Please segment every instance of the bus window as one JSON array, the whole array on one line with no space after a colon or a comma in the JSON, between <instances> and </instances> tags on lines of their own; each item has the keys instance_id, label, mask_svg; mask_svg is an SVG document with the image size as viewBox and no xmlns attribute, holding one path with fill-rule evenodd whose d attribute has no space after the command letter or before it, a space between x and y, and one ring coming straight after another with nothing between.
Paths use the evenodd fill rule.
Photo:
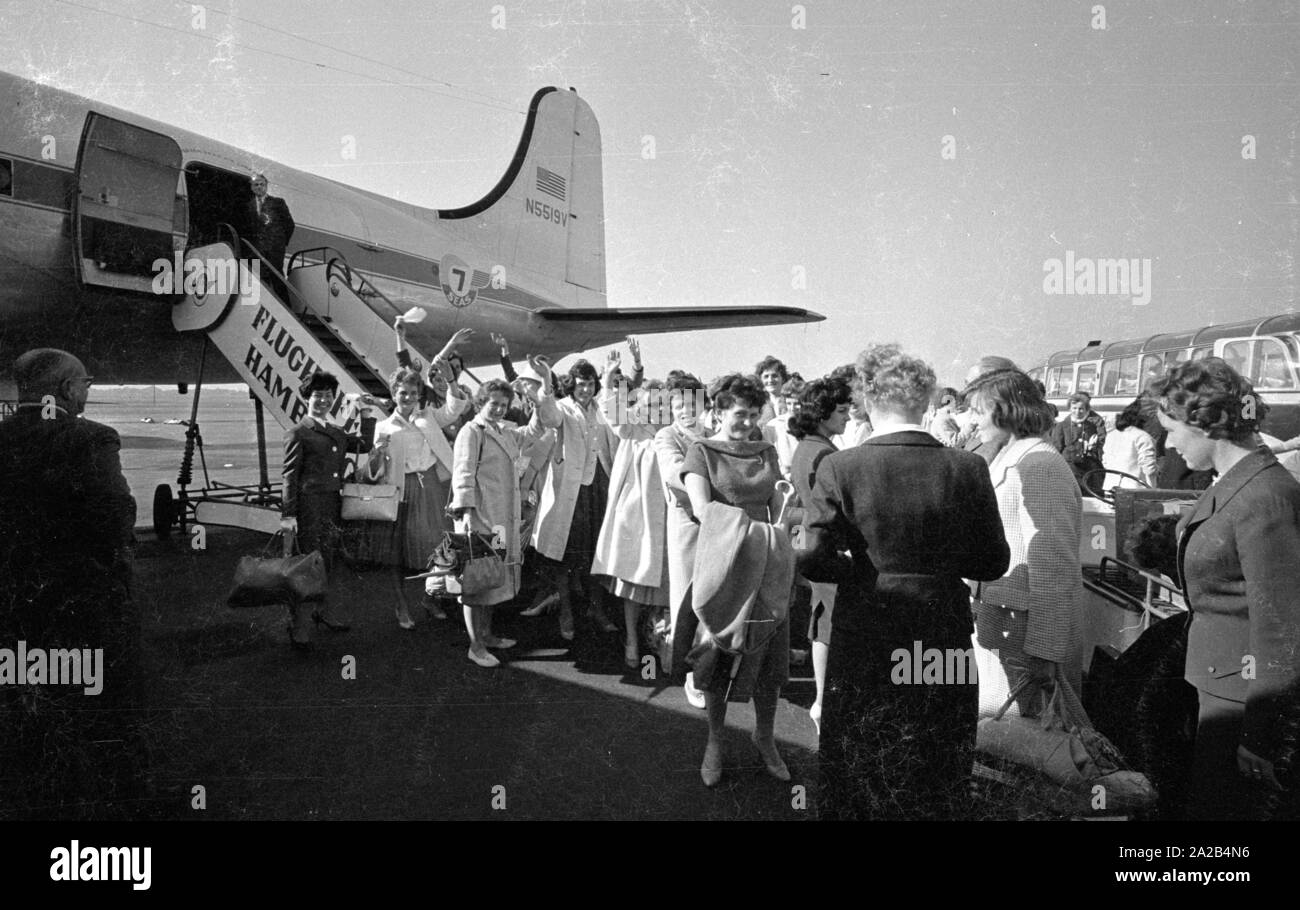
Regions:
<instances>
[{"instance_id":1,"label":"bus window","mask_svg":"<svg viewBox=\"0 0 1300 910\"><path fill-rule=\"evenodd\" d=\"M1249 351L1250 343L1246 340L1228 342L1223 346L1222 359L1237 372L1243 376L1247 375L1247 366L1249 359Z\"/></svg>"},{"instance_id":2,"label":"bus window","mask_svg":"<svg viewBox=\"0 0 1300 910\"><path fill-rule=\"evenodd\" d=\"M1090 394L1095 394L1097 367L1095 363L1081 364L1078 369L1077 390L1083 392Z\"/></svg>"},{"instance_id":3,"label":"bus window","mask_svg":"<svg viewBox=\"0 0 1300 910\"><path fill-rule=\"evenodd\" d=\"M1155 380L1163 376L1165 370L1161 355L1149 354L1142 357L1142 376L1139 391L1143 391Z\"/></svg>"},{"instance_id":4,"label":"bus window","mask_svg":"<svg viewBox=\"0 0 1300 910\"><path fill-rule=\"evenodd\" d=\"M1049 396L1061 396L1071 394L1073 390L1072 383L1073 368L1057 366L1048 370L1046 383Z\"/></svg>"},{"instance_id":5,"label":"bus window","mask_svg":"<svg viewBox=\"0 0 1300 910\"><path fill-rule=\"evenodd\" d=\"M1261 338L1256 343L1249 379L1260 389L1294 388L1296 384L1294 370L1289 362L1285 347L1275 338Z\"/></svg>"},{"instance_id":6,"label":"bus window","mask_svg":"<svg viewBox=\"0 0 1300 910\"><path fill-rule=\"evenodd\" d=\"M1133 357L1103 361L1100 394L1104 396L1121 395L1136 395L1138 382L1138 359Z\"/></svg>"}]
</instances>

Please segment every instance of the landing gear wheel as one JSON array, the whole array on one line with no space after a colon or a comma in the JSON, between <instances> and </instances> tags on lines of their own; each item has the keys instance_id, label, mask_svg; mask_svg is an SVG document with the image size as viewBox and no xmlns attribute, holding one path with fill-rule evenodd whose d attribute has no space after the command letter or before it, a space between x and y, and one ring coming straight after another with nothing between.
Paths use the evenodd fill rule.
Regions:
<instances>
[{"instance_id":1,"label":"landing gear wheel","mask_svg":"<svg viewBox=\"0 0 1300 910\"><path fill-rule=\"evenodd\" d=\"M173 525L176 519L176 505L169 484L160 484L155 489L153 498L152 519L154 531L159 540L170 540Z\"/></svg>"}]
</instances>

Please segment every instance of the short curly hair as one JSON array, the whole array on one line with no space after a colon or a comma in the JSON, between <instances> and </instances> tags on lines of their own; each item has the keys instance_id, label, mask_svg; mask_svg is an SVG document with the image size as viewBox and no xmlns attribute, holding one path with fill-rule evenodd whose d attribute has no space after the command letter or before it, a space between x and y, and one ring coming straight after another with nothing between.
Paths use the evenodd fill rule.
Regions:
<instances>
[{"instance_id":1,"label":"short curly hair","mask_svg":"<svg viewBox=\"0 0 1300 910\"><path fill-rule=\"evenodd\" d=\"M491 379L486 381L475 391L472 401L475 408L480 410L484 408L491 394L495 392L504 393L513 403L514 391L508 382L502 379Z\"/></svg>"},{"instance_id":2,"label":"short curly hair","mask_svg":"<svg viewBox=\"0 0 1300 910\"><path fill-rule=\"evenodd\" d=\"M719 411L728 411L739 402L750 408L761 408L768 400L768 394L756 376L734 373L722 377L713 384L712 405Z\"/></svg>"},{"instance_id":3,"label":"short curly hair","mask_svg":"<svg viewBox=\"0 0 1300 910\"><path fill-rule=\"evenodd\" d=\"M1246 446L1251 446L1268 409L1251 384L1221 358L1209 357L1201 360L1185 362L1176 366L1163 376L1152 381L1148 393L1158 401L1160 410L1170 417L1205 431L1210 439L1220 439Z\"/></svg>"},{"instance_id":4,"label":"short curly hair","mask_svg":"<svg viewBox=\"0 0 1300 910\"><path fill-rule=\"evenodd\" d=\"M790 374L785 364L777 358L771 355L767 355L764 359L757 364L755 368L754 375L761 378L762 372L770 370L774 370L778 372L781 378L782 384L790 378Z\"/></svg>"},{"instance_id":5,"label":"short curly hair","mask_svg":"<svg viewBox=\"0 0 1300 910\"><path fill-rule=\"evenodd\" d=\"M397 367L389 377L388 386L390 391L395 392L398 388L409 384L414 386L418 389L422 389L424 381L419 371L408 367Z\"/></svg>"},{"instance_id":6,"label":"short curly hair","mask_svg":"<svg viewBox=\"0 0 1300 910\"><path fill-rule=\"evenodd\" d=\"M852 403L852 389L845 379L828 377L814 380L806 385L799 397L799 410L788 419L788 433L797 439L802 439L815 434L822 423L831 418L839 405Z\"/></svg>"},{"instance_id":7,"label":"short curly hair","mask_svg":"<svg viewBox=\"0 0 1300 910\"><path fill-rule=\"evenodd\" d=\"M972 382L963 392L963 397L972 408L982 402L991 406L992 422L998 428L1010 431L1016 438L1031 438L1043 435L1056 424L1056 414L1031 377L1017 369L1003 369L984 374Z\"/></svg>"},{"instance_id":8,"label":"short curly hair","mask_svg":"<svg viewBox=\"0 0 1300 910\"><path fill-rule=\"evenodd\" d=\"M936 375L931 366L922 360L903 353L898 343L874 345L861 352L855 364L865 400L879 407L909 413L923 412L928 406L937 384Z\"/></svg>"}]
</instances>

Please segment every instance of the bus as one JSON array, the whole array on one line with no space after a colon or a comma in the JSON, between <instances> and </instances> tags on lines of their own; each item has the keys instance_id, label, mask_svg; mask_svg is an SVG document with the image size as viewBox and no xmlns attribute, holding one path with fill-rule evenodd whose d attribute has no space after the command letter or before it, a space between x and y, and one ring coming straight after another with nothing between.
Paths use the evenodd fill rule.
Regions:
<instances>
[{"instance_id":1,"label":"bus","mask_svg":"<svg viewBox=\"0 0 1300 910\"><path fill-rule=\"evenodd\" d=\"M1149 382L1181 362L1219 356L1250 380L1269 409L1262 427L1263 431L1284 441L1300 434L1300 313L1286 313L1197 329L1092 345L1078 351L1060 351L1028 373L1045 384L1048 399L1065 415L1070 394L1079 391L1091 394L1092 408L1107 418L1108 423L1140 394Z\"/></svg>"}]
</instances>

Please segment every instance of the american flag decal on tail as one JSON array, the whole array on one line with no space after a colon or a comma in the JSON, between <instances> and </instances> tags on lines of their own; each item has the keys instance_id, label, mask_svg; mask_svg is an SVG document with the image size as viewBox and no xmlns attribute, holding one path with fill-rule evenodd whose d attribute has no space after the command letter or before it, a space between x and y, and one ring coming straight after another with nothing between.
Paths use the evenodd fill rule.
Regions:
<instances>
[{"instance_id":1,"label":"american flag decal on tail","mask_svg":"<svg viewBox=\"0 0 1300 910\"><path fill-rule=\"evenodd\" d=\"M536 183L538 190L562 201L565 199L565 178L542 167L537 167Z\"/></svg>"}]
</instances>

